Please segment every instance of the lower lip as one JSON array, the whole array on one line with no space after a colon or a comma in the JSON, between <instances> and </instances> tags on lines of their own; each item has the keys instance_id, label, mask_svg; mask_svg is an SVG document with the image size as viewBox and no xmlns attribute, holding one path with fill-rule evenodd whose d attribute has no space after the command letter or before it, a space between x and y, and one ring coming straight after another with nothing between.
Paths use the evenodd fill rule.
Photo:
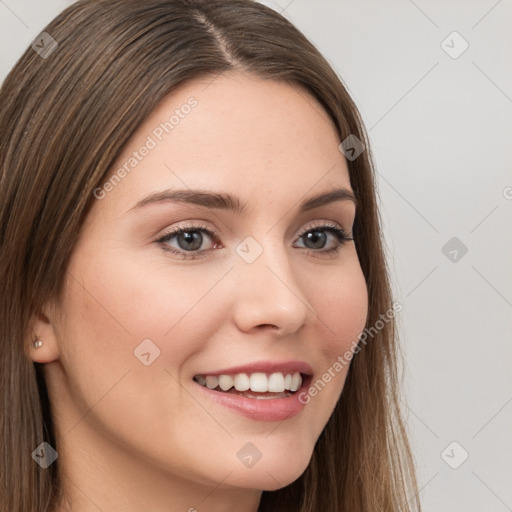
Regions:
<instances>
[{"instance_id":1,"label":"lower lip","mask_svg":"<svg viewBox=\"0 0 512 512\"><path fill-rule=\"evenodd\" d=\"M305 405L299 401L299 397L300 393L306 390L311 380L311 376L304 378L301 388L287 398L265 399L255 399L233 394L212 390L197 383L195 383L209 398L222 405L231 409L244 416L257 421L264 421L269 422L282 421L298 415L303 409Z\"/></svg>"}]
</instances>

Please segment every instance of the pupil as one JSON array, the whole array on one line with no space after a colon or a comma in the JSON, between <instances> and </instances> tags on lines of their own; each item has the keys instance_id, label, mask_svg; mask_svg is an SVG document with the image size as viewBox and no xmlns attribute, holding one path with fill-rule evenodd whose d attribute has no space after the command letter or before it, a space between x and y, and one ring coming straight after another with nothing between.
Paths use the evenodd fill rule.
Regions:
<instances>
[{"instance_id":1,"label":"pupil","mask_svg":"<svg viewBox=\"0 0 512 512\"><path fill-rule=\"evenodd\" d=\"M202 243L202 235L197 231L195 232L184 232L179 234L178 238L178 242L181 248L185 250L195 250L200 248ZM180 242L184 242L185 247L182 246Z\"/></svg>"},{"instance_id":2,"label":"pupil","mask_svg":"<svg viewBox=\"0 0 512 512\"><path fill-rule=\"evenodd\" d=\"M326 234L320 231L312 231L307 234L306 239L308 241L312 241L312 242L314 246L313 248L321 248L324 246L325 242ZM320 243L317 242L320 241Z\"/></svg>"}]
</instances>

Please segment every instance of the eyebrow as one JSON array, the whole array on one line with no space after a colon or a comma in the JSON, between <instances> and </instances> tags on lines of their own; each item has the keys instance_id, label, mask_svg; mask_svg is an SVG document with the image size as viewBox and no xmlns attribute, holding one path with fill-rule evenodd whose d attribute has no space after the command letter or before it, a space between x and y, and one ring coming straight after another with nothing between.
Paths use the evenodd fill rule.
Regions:
<instances>
[{"instance_id":1,"label":"eyebrow","mask_svg":"<svg viewBox=\"0 0 512 512\"><path fill-rule=\"evenodd\" d=\"M138 209L150 204L169 202L187 203L201 206L213 209L218 209L232 211L238 214L243 215L246 211L247 204L241 202L239 198L226 193L206 192L207 191L187 189L189 190L165 190L153 193L139 201L127 212ZM348 200L357 205L357 201L352 191L345 188L336 188L329 191L318 194L302 202L299 206L299 214L337 201L344 201Z\"/></svg>"}]
</instances>

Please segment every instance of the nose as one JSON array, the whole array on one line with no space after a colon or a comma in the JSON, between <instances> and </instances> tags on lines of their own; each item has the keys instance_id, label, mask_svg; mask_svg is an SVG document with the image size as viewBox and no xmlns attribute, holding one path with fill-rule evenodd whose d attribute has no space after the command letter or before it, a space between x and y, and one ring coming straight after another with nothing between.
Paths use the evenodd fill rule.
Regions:
<instances>
[{"instance_id":1,"label":"nose","mask_svg":"<svg viewBox=\"0 0 512 512\"><path fill-rule=\"evenodd\" d=\"M293 268L290 264L289 257L283 248L264 247L263 251L255 261L248 263L241 258L237 261L233 271L236 287L233 299L234 322L241 331L250 332L265 330L274 331L282 337L299 331L304 325L312 323L317 316L303 291L297 278L298 267Z\"/></svg>"}]
</instances>

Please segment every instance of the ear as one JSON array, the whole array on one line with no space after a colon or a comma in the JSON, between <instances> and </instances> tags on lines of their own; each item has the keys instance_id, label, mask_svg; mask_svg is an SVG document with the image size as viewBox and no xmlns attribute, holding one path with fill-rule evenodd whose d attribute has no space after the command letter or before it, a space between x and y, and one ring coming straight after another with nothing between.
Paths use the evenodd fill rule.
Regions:
<instances>
[{"instance_id":1,"label":"ear","mask_svg":"<svg viewBox=\"0 0 512 512\"><path fill-rule=\"evenodd\" d=\"M55 361L59 358L59 348L57 340L56 331L54 320L57 317L49 307L42 312L33 316L30 323L32 327L29 332L27 340L25 342L26 351L27 355L31 361L41 363L47 363ZM34 348L33 343L35 339L39 339L42 343L38 348Z\"/></svg>"}]
</instances>

